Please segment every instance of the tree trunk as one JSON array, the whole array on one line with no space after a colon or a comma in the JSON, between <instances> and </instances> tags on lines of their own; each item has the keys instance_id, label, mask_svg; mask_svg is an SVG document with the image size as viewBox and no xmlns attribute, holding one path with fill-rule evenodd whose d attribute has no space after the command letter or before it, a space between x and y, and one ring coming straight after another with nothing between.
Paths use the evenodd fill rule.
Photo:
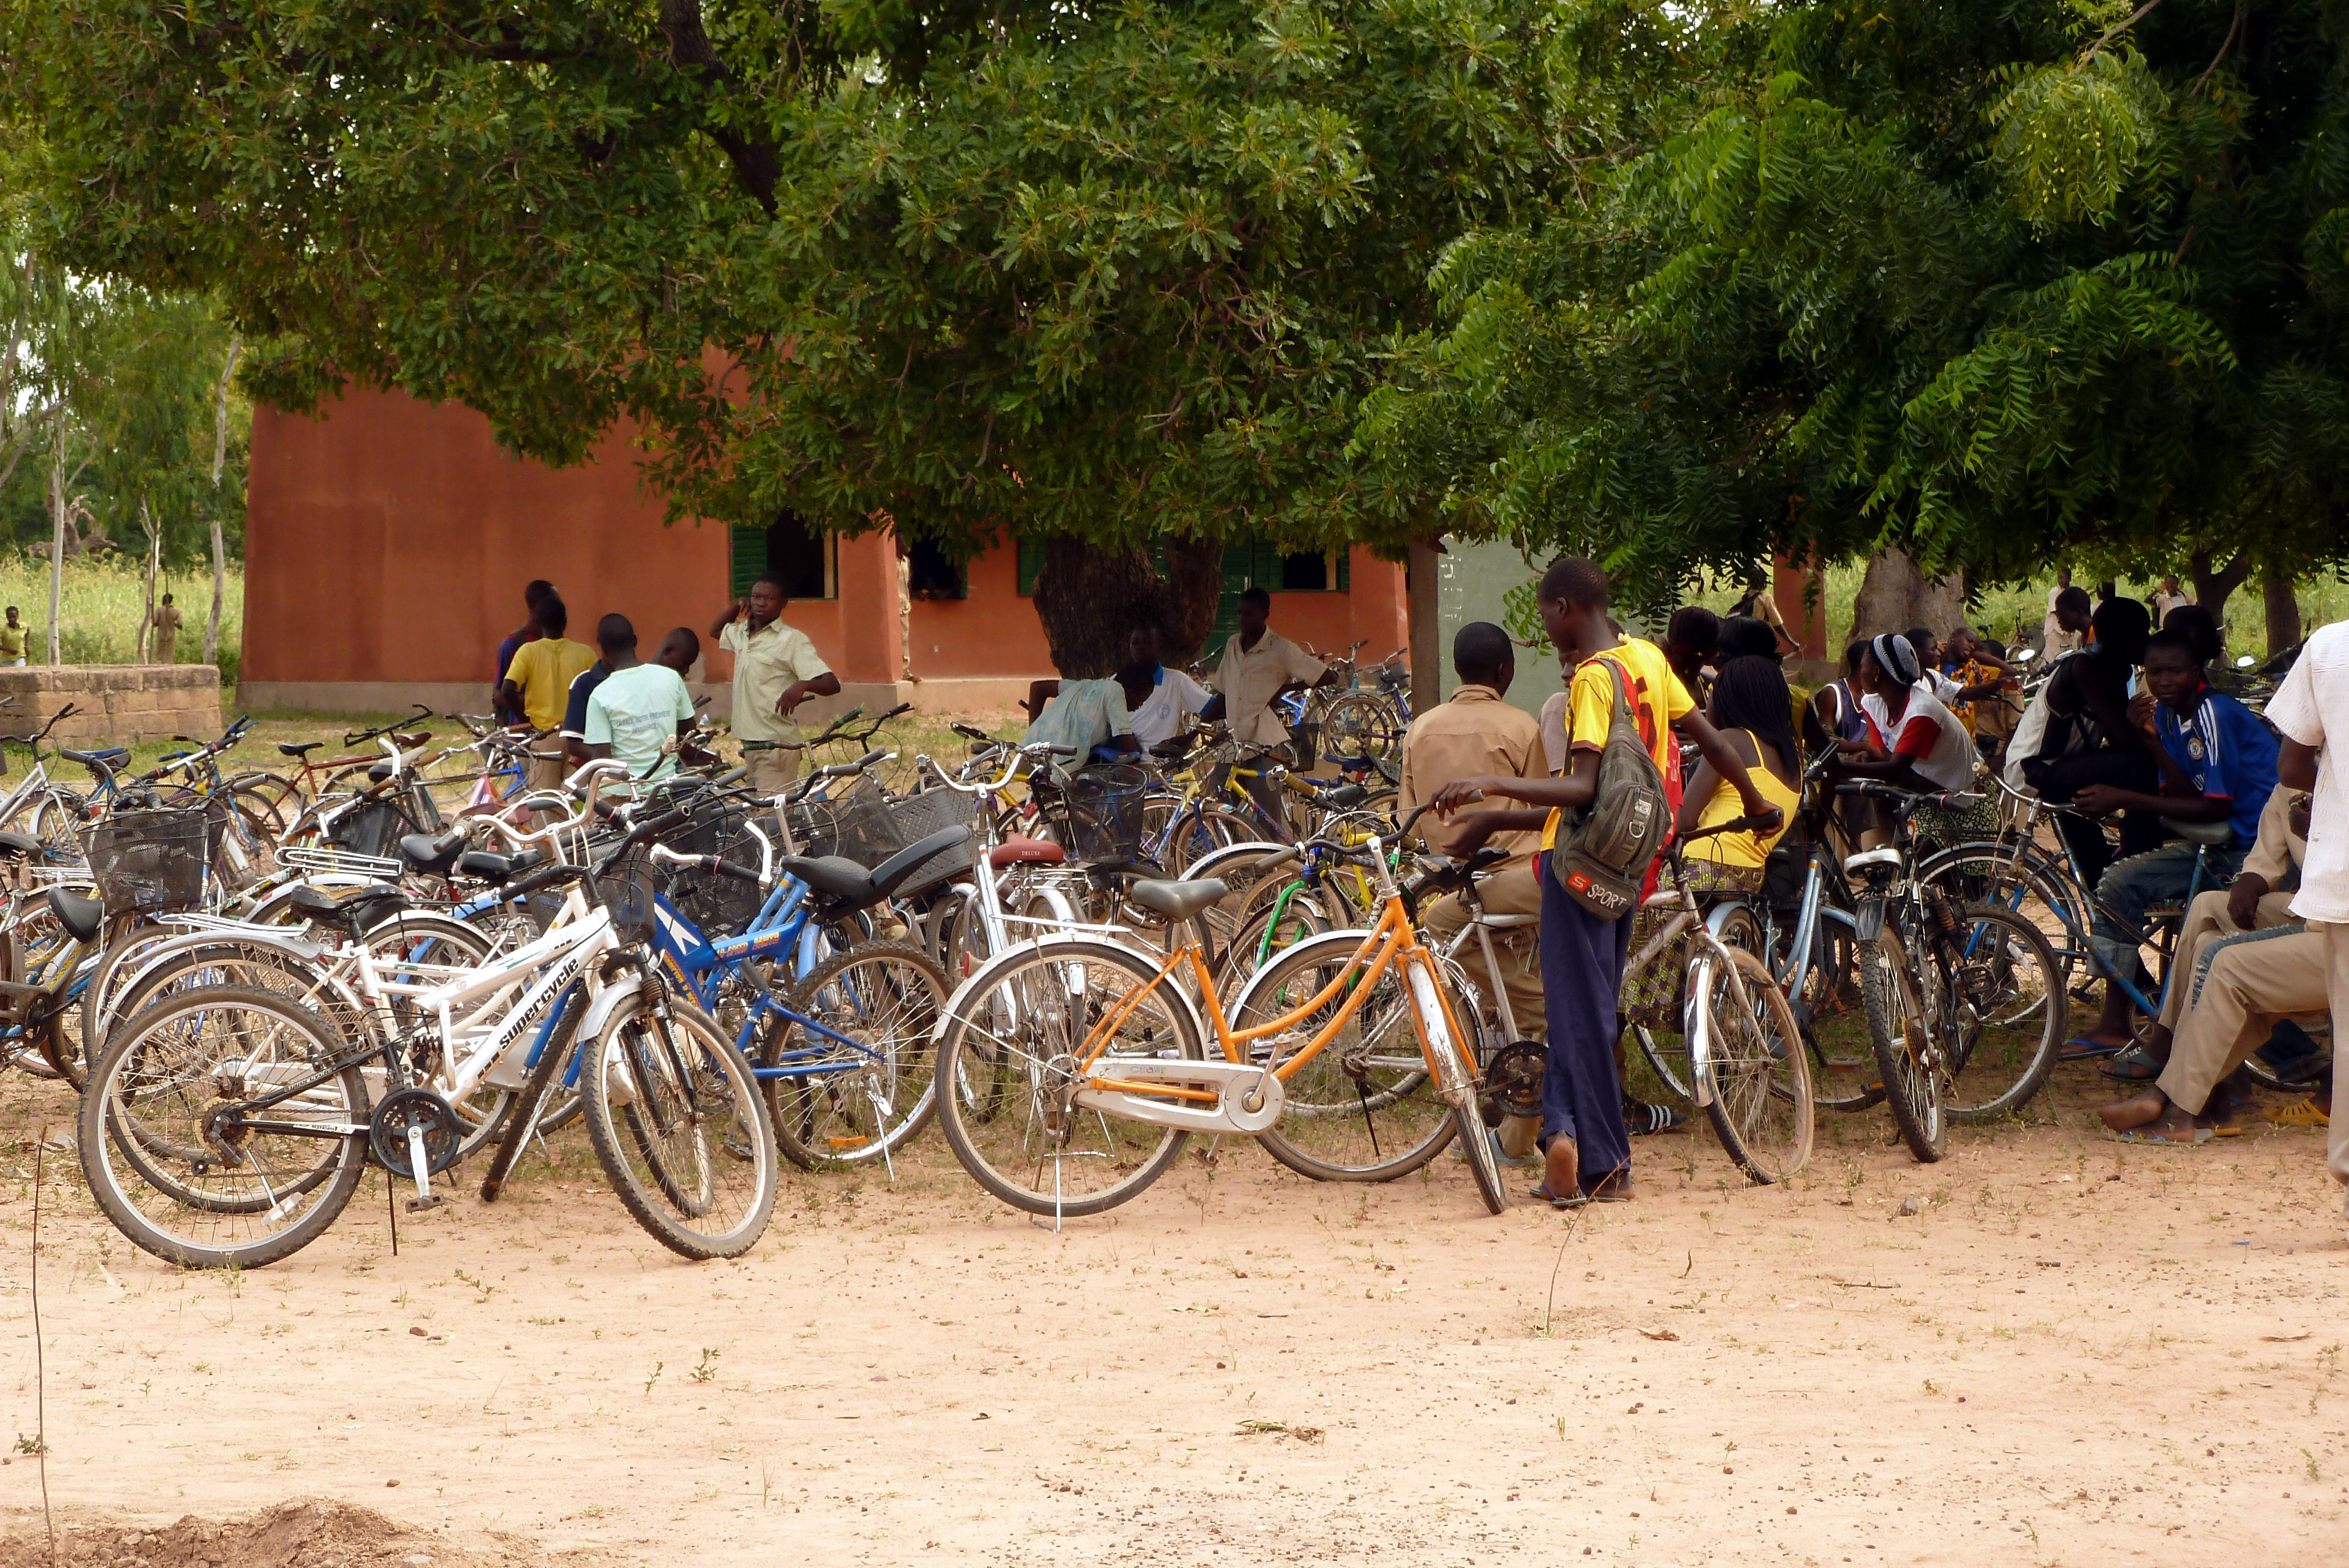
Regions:
<instances>
[{"instance_id":1,"label":"tree trunk","mask_svg":"<svg viewBox=\"0 0 2349 1568\"><path fill-rule=\"evenodd\" d=\"M1928 628L1943 638L1965 621L1965 589L1962 573L1927 579L1906 552L1891 546L1871 557L1854 605L1853 639L1889 633L1904 633L1913 628Z\"/></svg>"},{"instance_id":2,"label":"tree trunk","mask_svg":"<svg viewBox=\"0 0 2349 1568\"><path fill-rule=\"evenodd\" d=\"M228 402L231 381L241 350L241 337L233 333L216 396L215 417L215 441L211 474L214 495L210 534L212 574L212 589L209 620L203 644L203 662L210 663L216 661L224 599L224 538L219 504L219 487L224 462Z\"/></svg>"},{"instance_id":3,"label":"tree trunk","mask_svg":"<svg viewBox=\"0 0 2349 1568\"><path fill-rule=\"evenodd\" d=\"M140 521L149 542L144 583L144 610L134 641L137 661L143 664L150 661L150 639L153 629L153 617L156 600L156 583L160 562L160 530L152 521L146 497L140 497Z\"/></svg>"},{"instance_id":4,"label":"tree trunk","mask_svg":"<svg viewBox=\"0 0 2349 1568\"><path fill-rule=\"evenodd\" d=\"M1035 583L1034 604L1057 672L1066 679L1095 679L1110 675L1129 659L1131 630L1145 623L1159 628L1163 659L1178 669L1196 657L1212 624L1221 585L1222 545L1207 542L1170 543L1167 547L1168 570L1164 576L1140 548L1107 549L1068 535L1051 535L1045 541L1043 564Z\"/></svg>"},{"instance_id":5,"label":"tree trunk","mask_svg":"<svg viewBox=\"0 0 2349 1568\"><path fill-rule=\"evenodd\" d=\"M2265 608L2267 655L2271 659L2302 640L2302 621L2291 577L2287 570L2271 565L2262 570L2262 593Z\"/></svg>"},{"instance_id":6,"label":"tree trunk","mask_svg":"<svg viewBox=\"0 0 2349 1568\"><path fill-rule=\"evenodd\" d=\"M1443 547L1439 539L1410 544L1407 568L1407 608L1412 703L1414 712L1424 712L1442 701L1443 656L1439 589Z\"/></svg>"},{"instance_id":7,"label":"tree trunk","mask_svg":"<svg viewBox=\"0 0 2349 1568\"><path fill-rule=\"evenodd\" d=\"M2248 551L2239 551L2224 567L2214 566L2209 551L2196 551L2189 557L2189 576L2193 585L2195 602L2210 615L2214 622L2224 627L2224 608L2227 599L2250 574L2251 566Z\"/></svg>"},{"instance_id":8,"label":"tree trunk","mask_svg":"<svg viewBox=\"0 0 2349 1568\"><path fill-rule=\"evenodd\" d=\"M51 481L49 485L53 528L50 554L50 585L47 641L48 663L53 667L61 663L60 622L62 597L62 568L67 531L65 465L65 414L61 405L53 415Z\"/></svg>"}]
</instances>

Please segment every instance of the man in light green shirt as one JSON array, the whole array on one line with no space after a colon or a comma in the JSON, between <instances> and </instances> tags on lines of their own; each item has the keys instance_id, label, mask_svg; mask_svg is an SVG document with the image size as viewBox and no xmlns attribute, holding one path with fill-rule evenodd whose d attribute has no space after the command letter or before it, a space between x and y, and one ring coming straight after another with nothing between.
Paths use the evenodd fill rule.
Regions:
<instances>
[{"instance_id":1,"label":"man in light green shirt","mask_svg":"<svg viewBox=\"0 0 2349 1568\"><path fill-rule=\"evenodd\" d=\"M631 781L652 782L675 774L677 758L667 743L688 732L695 718L692 701L679 674L664 663L642 661L637 655L637 638L630 622L621 615L605 615L598 626L598 645L610 673L589 693L584 732L584 749L589 759L612 758L626 765Z\"/></svg>"},{"instance_id":2,"label":"man in light green shirt","mask_svg":"<svg viewBox=\"0 0 2349 1568\"><path fill-rule=\"evenodd\" d=\"M1133 663L1108 679L1061 680L1058 691L1023 736L1023 743L1048 742L1071 748L1073 754L1053 758L1054 770L1065 774L1094 762L1096 749L1123 753L1137 751L1130 709L1135 698L1146 699L1152 680L1148 667Z\"/></svg>"},{"instance_id":3,"label":"man in light green shirt","mask_svg":"<svg viewBox=\"0 0 2349 1568\"><path fill-rule=\"evenodd\" d=\"M778 576L763 575L753 584L750 595L730 607L711 627L710 635L736 659L732 689L732 730L740 741L799 741L802 735L791 714L806 698L838 694L840 680L817 652L811 639L780 618L787 605L786 586ZM798 775L799 752L755 750L744 753L752 788L764 795L779 793Z\"/></svg>"}]
</instances>

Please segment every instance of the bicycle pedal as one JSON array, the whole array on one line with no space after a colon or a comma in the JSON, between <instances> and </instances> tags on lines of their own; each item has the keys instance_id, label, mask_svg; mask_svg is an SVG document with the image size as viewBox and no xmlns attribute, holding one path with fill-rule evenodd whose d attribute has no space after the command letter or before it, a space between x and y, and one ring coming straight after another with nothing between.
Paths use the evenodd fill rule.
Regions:
<instances>
[{"instance_id":1,"label":"bicycle pedal","mask_svg":"<svg viewBox=\"0 0 2349 1568\"><path fill-rule=\"evenodd\" d=\"M428 1211L444 1206L448 1200L444 1195L434 1193L429 1197L420 1199L412 1198L405 1201L405 1209L411 1214Z\"/></svg>"}]
</instances>

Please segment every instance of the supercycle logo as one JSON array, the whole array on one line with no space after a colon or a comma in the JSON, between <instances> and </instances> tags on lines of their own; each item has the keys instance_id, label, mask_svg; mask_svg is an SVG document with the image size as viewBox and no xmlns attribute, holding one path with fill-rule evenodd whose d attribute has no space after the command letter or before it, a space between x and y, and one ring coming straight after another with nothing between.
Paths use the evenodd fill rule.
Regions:
<instances>
[{"instance_id":1,"label":"supercycle logo","mask_svg":"<svg viewBox=\"0 0 2349 1568\"><path fill-rule=\"evenodd\" d=\"M527 1025L538 1009L517 1009L515 1013L498 1032L494 1038L495 1046L501 1049L512 1044ZM547 995L557 995L581 971L581 959L574 952L556 969L545 989Z\"/></svg>"}]
</instances>

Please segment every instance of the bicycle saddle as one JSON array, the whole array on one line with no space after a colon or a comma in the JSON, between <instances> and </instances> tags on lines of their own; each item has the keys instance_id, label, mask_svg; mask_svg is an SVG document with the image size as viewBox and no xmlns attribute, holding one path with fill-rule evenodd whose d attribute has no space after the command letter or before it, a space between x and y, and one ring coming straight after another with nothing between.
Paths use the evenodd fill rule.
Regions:
<instances>
[{"instance_id":1,"label":"bicycle saddle","mask_svg":"<svg viewBox=\"0 0 2349 1568\"><path fill-rule=\"evenodd\" d=\"M452 833L443 836L423 834L404 835L398 840L398 851L401 858L418 872L445 877L449 875L458 855L464 847L465 840L461 833Z\"/></svg>"},{"instance_id":2,"label":"bicycle saddle","mask_svg":"<svg viewBox=\"0 0 2349 1568\"><path fill-rule=\"evenodd\" d=\"M1230 892L1229 885L1221 878L1213 877L1193 880L1174 881L1137 881L1129 888L1125 896L1133 902L1172 919L1187 919L1216 903Z\"/></svg>"},{"instance_id":3,"label":"bicycle saddle","mask_svg":"<svg viewBox=\"0 0 2349 1568\"><path fill-rule=\"evenodd\" d=\"M495 885L502 885L514 876L538 864L538 852L527 850L512 855L472 849L456 857L453 868L457 874L481 879Z\"/></svg>"},{"instance_id":4,"label":"bicycle saddle","mask_svg":"<svg viewBox=\"0 0 2349 1568\"><path fill-rule=\"evenodd\" d=\"M111 766L127 760L129 755L128 748L116 747L97 750L82 751L61 748L58 753L63 759L87 765L94 763L102 763Z\"/></svg>"},{"instance_id":5,"label":"bicycle saddle","mask_svg":"<svg viewBox=\"0 0 2349 1568\"><path fill-rule=\"evenodd\" d=\"M282 755L299 759L304 758L308 752L325 744L321 740L301 742L278 742L277 749Z\"/></svg>"},{"instance_id":6,"label":"bicycle saddle","mask_svg":"<svg viewBox=\"0 0 2349 1568\"><path fill-rule=\"evenodd\" d=\"M870 870L843 857L786 857L777 863L781 870L805 882L821 901L827 915L835 915L885 900L926 859L966 843L971 832L968 827L957 826L931 834L893 855Z\"/></svg>"},{"instance_id":7,"label":"bicycle saddle","mask_svg":"<svg viewBox=\"0 0 2349 1568\"><path fill-rule=\"evenodd\" d=\"M74 894L60 888L53 888L47 894L49 907L70 935L79 943L94 940L104 922L106 909L100 900Z\"/></svg>"},{"instance_id":8,"label":"bicycle saddle","mask_svg":"<svg viewBox=\"0 0 2349 1568\"><path fill-rule=\"evenodd\" d=\"M373 763L369 768L367 774L370 783L379 784L390 778L394 771L394 767L390 760L387 759Z\"/></svg>"},{"instance_id":9,"label":"bicycle saddle","mask_svg":"<svg viewBox=\"0 0 2349 1568\"><path fill-rule=\"evenodd\" d=\"M2190 822L2163 817L2159 819L2163 828L2178 837L2200 846L2220 846L2231 844L2234 836L2231 826L2228 821L2206 822Z\"/></svg>"},{"instance_id":10,"label":"bicycle saddle","mask_svg":"<svg viewBox=\"0 0 2349 1568\"><path fill-rule=\"evenodd\" d=\"M1359 805L1367 799L1368 792L1365 786L1359 783L1348 783L1322 789L1319 793L1319 804L1338 807L1349 807Z\"/></svg>"},{"instance_id":11,"label":"bicycle saddle","mask_svg":"<svg viewBox=\"0 0 2349 1568\"><path fill-rule=\"evenodd\" d=\"M0 831L0 850L27 859L42 855L43 846L39 840L29 835L13 831Z\"/></svg>"},{"instance_id":12,"label":"bicycle saddle","mask_svg":"<svg viewBox=\"0 0 2349 1568\"><path fill-rule=\"evenodd\" d=\"M1068 859L1062 846L1019 836L1011 836L989 852L989 866L999 868L1016 864L1061 864Z\"/></svg>"},{"instance_id":13,"label":"bicycle saddle","mask_svg":"<svg viewBox=\"0 0 2349 1568\"><path fill-rule=\"evenodd\" d=\"M340 923L356 934L408 905L406 897L396 886L373 882L341 896L305 885L296 888L288 898L287 906L308 919Z\"/></svg>"}]
</instances>

